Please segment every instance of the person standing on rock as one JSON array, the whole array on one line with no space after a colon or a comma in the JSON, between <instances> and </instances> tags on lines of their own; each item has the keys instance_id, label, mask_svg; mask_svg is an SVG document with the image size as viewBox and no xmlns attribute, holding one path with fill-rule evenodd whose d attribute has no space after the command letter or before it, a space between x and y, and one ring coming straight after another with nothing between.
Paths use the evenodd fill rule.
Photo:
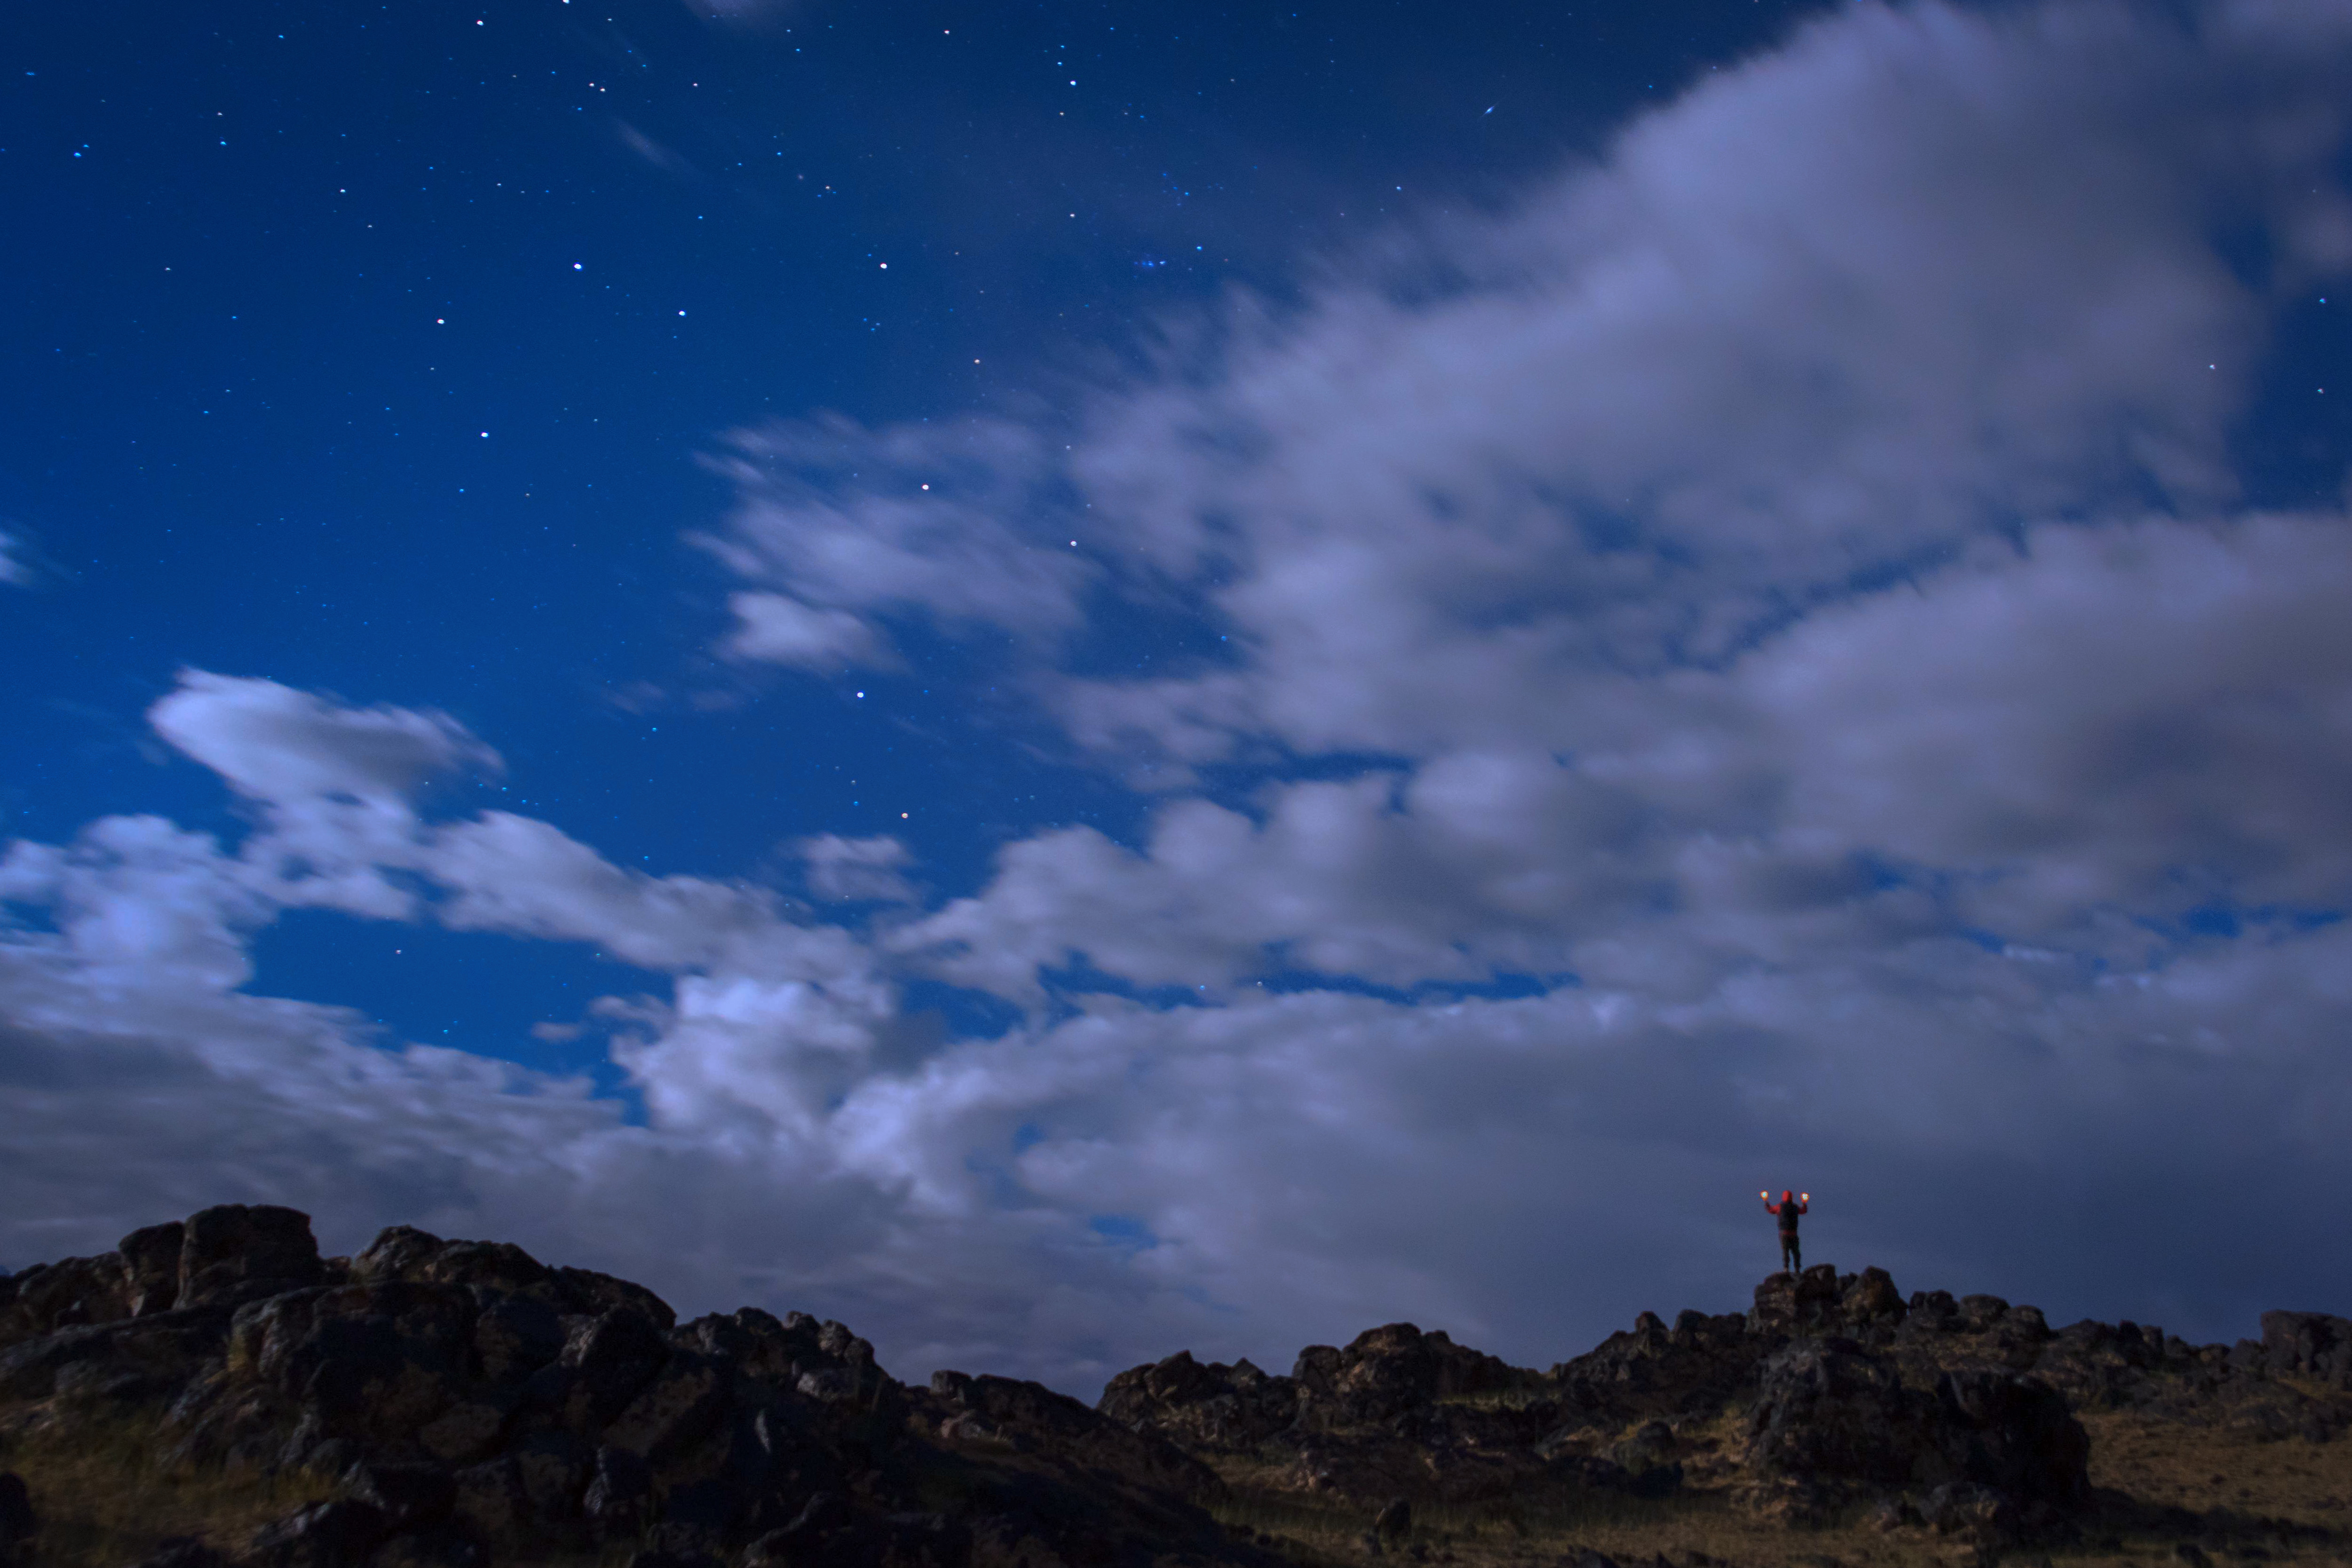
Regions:
<instances>
[{"instance_id":1,"label":"person standing on rock","mask_svg":"<svg viewBox=\"0 0 2352 1568\"><path fill-rule=\"evenodd\" d=\"M1799 1216L1808 1211L1810 1194L1798 1194L1785 1189L1778 1205L1769 1199L1769 1191L1759 1193L1768 1212L1778 1215L1783 1269L1790 1272L1801 1270L1801 1256L1799 1237Z\"/></svg>"}]
</instances>

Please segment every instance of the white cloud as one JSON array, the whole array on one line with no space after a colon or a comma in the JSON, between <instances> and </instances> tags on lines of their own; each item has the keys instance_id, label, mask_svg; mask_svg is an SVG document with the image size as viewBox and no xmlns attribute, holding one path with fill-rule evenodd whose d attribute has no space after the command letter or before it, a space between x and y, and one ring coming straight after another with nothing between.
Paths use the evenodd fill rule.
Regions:
<instances>
[{"instance_id":1,"label":"white cloud","mask_svg":"<svg viewBox=\"0 0 2352 1568\"><path fill-rule=\"evenodd\" d=\"M793 847L804 864L809 889L820 898L843 901L915 902L919 895L902 871L913 863L913 854L902 841L887 836L856 838L827 834L802 839Z\"/></svg>"},{"instance_id":2,"label":"white cloud","mask_svg":"<svg viewBox=\"0 0 2352 1568\"><path fill-rule=\"evenodd\" d=\"M178 689L154 705L149 720L165 739L253 799L289 804L318 797L347 796L362 802L395 800L434 773L467 766L494 772L503 766L499 757L445 714L392 708L353 709L264 679L184 671Z\"/></svg>"},{"instance_id":3,"label":"white cloud","mask_svg":"<svg viewBox=\"0 0 2352 1568\"><path fill-rule=\"evenodd\" d=\"M901 662L888 646L887 638L862 618L846 611L814 608L784 595L743 592L730 595L730 605L739 623L723 646L726 652L739 658L791 666L815 671L831 671L852 666L872 668L898 668Z\"/></svg>"},{"instance_id":4,"label":"white cloud","mask_svg":"<svg viewBox=\"0 0 2352 1568\"><path fill-rule=\"evenodd\" d=\"M0 584L26 585L33 580L31 566L23 559L24 546L22 542L5 530L0 530Z\"/></svg>"},{"instance_id":5,"label":"white cloud","mask_svg":"<svg viewBox=\"0 0 2352 1568\"><path fill-rule=\"evenodd\" d=\"M730 601L739 623L723 646L734 657L818 668L847 662L884 667L895 662L877 616L920 616L958 632L990 624L1039 643L1077 627L1084 589L1098 574L1058 538L1062 477L1041 436L1001 420L971 419L938 434L923 429L870 432L837 417L737 432L713 466L737 482L743 500L723 534L689 536L747 580L790 590L738 594Z\"/></svg>"}]
</instances>

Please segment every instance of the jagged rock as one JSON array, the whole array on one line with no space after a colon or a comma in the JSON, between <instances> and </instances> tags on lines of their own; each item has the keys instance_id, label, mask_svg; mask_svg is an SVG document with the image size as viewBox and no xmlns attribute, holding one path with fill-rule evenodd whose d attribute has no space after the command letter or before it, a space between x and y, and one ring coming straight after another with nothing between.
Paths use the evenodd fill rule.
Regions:
<instances>
[{"instance_id":1,"label":"jagged rock","mask_svg":"<svg viewBox=\"0 0 2352 1568\"><path fill-rule=\"evenodd\" d=\"M533 1296L496 1294L478 1282L467 1282L478 1300L488 1295L474 1325L473 1346L483 1377L494 1383L517 1383L554 1361L562 1353L566 1337L561 1315L551 1303Z\"/></svg>"},{"instance_id":2,"label":"jagged rock","mask_svg":"<svg viewBox=\"0 0 2352 1568\"><path fill-rule=\"evenodd\" d=\"M642 1457L632 1450L608 1446L595 1450L593 1476L583 1499L583 1511L603 1535L614 1536L632 1534L640 1527L650 1509L653 1474Z\"/></svg>"},{"instance_id":3,"label":"jagged rock","mask_svg":"<svg viewBox=\"0 0 2352 1568\"><path fill-rule=\"evenodd\" d=\"M1867 1343L1883 1343L1919 1307L1916 1300L1906 1307L1885 1270L1868 1267L1858 1274L1840 1276L1832 1264L1811 1266L1800 1274L1783 1273L1771 1276L1757 1287L1747 1323L1751 1334L1782 1338L1824 1334L1853 1338Z\"/></svg>"},{"instance_id":4,"label":"jagged rock","mask_svg":"<svg viewBox=\"0 0 2352 1568\"><path fill-rule=\"evenodd\" d=\"M513 1455L517 1475L533 1514L549 1521L565 1521L580 1514L583 1496L594 1472L594 1451L581 1439L561 1430L532 1435L516 1446Z\"/></svg>"},{"instance_id":5,"label":"jagged rock","mask_svg":"<svg viewBox=\"0 0 2352 1568\"><path fill-rule=\"evenodd\" d=\"M175 1306L191 1307L211 1304L235 1305L321 1283L325 1271L307 1215L292 1209L272 1205L225 1205L199 1211L184 1221L179 1261Z\"/></svg>"},{"instance_id":6,"label":"jagged rock","mask_svg":"<svg viewBox=\"0 0 2352 1568\"><path fill-rule=\"evenodd\" d=\"M2065 1509L2087 1499L2089 1438L2056 1389L2036 1379L1987 1369L1958 1369L1946 1373L1937 1382L1937 1395L1944 1421L1940 1436L1946 1454L1961 1476L2013 1500Z\"/></svg>"},{"instance_id":7,"label":"jagged rock","mask_svg":"<svg viewBox=\"0 0 2352 1568\"><path fill-rule=\"evenodd\" d=\"M388 1280L291 1291L240 1308L231 1326L227 1362L231 1374L249 1374L314 1412L330 1435L407 1441L457 1404L463 1391L476 1307L470 1295L460 1287Z\"/></svg>"},{"instance_id":8,"label":"jagged rock","mask_svg":"<svg viewBox=\"0 0 2352 1568\"><path fill-rule=\"evenodd\" d=\"M655 1377L671 1352L656 1321L631 1307L617 1307L592 1318L577 1319L556 1362L531 1375L526 1385L527 1400L572 1431L583 1433L600 1432Z\"/></svg>"},{"instance_id":9,"label":"jagged rock","mask_svg":"<svg viewBox=\"0 0 2352 1568\"><path fill-rule=\"evenodd\" d=\"M1905 1385L1893 1366L1852 1341L1802 1341L1768 1360L1749 1421L1748 1465L1768 1484L1774 1507L1813 1515L1851 1497L1924 1486L1944 1500L1920 1510L1941 1529L1966 1528L1988 1539L2010 1533L2025 1508L2060 1509L2076 1506L2088 1496L2088 1438L2054 1388L2030 1378L1988 1367L1944 1373L1932 1393Z\"/></svg>"},{"instance_id":10,"label":"jagged rock","mask_svg":"<svg viewBox=\"0 0 2352 1568\"><path fill-rule=\"evenodd\" d=\"M135 1230L117 1244L125 1276L126 1304L132 1317L145 1317L177 1306L185 1225L181 1221L173 1221Z\"/></svg>"},{"instance_id":11,"label":"jagged rock","mask_svg":"<svg viewBox=\"0 0 2352 1568\"><path fill-rule=\"evenodd\" d=\"M2336 1388L2352 1388L2352 1321L2323 1313L2277 1310L2265 1312L2261 1317L2263 1368L2274 1373L2308 1378Z\"/></svg>"},{"instance_id":12,"label":"jagged rock","mask_svg":"<svg viewBox=\"0 0 2352 1568\"><path fill-rule=\"evenodd\" d=\"M157 1392L184 1382L220 1350L230 1320L225 1310L192 1310L145 1319L64 1328L0 1349L0 1399L45 1399L58 1392L58 1383L73 1368L88 1366L100 1379L129 1372L144 1380L151 1390Z\"/></svg>"},{"instance_id":13,"label":"jagged rock","mask_svg":"<svg viewBox=\"0 0 2352 1568\"><path fill-rule=\"evenodd\" d=\"M1748 1464L1764 1478L1817 1487L1896 1489L1919 1481L1930 1484L1948 1478L1950 1472L1927 1428L1927 1408L1888 1367L1851 1342L1805 1341L1770 1357L1762 1369L1759 1397L1748 1416Z\"/></svg>"},{"instance_id":14,"label":"jagged rock","mask_svg":"<svg viewBox=\"0 0 2352 1568\"><path fill-rule=\"evenodd\" d=\"M1206 1501L1223 1497L1225 1487L1210 1468L1157 1435L1132 1431L1071 1398L1034 1383L988 1375L971 1377L948 1373L934 1380L932 1394L955 1414L973 1416L1003 1442L1031 1450L1083 1450L1093 1463L1179 1495Z\"/></svg>"},{"instance_id":15,"label":"jagged rock","mask_svg":"<svg viewBox=\"0 0 2352 1568\"><path fill-rule=\"evenodd\" d=\"M686 1352L673 1357L604 1431L606 1441L639 1452L657 1465L667 1461L717 1429L733 1406L733 1389L726 1362Z\"/></svg>"},{"instance_id":16,"label":"jagged rock","mask_svg":"<svg viewBox=\"0 0 2352 1568\"><path fill-rule=\"evenodd\" d=\"M386 1228L349 1265L354 1279L363 1282L395 1281L460 1286L505 1299L539 1302L562 1314L594 1316L620 1308L632 1309L665 1331L676 1324L675 1311L655 1293L636 1284L591 1270L545 1266L512 1244L445 1239L411 1226L400 1226Z\"/></svg>"},{"instance_id":17,"label":"jagged rock","mask_svg":"<svg viewBox=\"0 0 2352 1568\"><path fill-rule=\"evenodd\" d=\"M54 1264L36 1264L5 1280L5 1307L0 1310L0 1343L12 1344L63 1328L111 1322L130 1316L129 1292L121 1254L108 1253L93 1258L67 1258Z\"/></svg>"},{"instance_id":18,"label":"jagged rock","mask_svg":"<svg viewBox=\"0 0 2352 1568\"><path fill-rule=\"evenodd\" d=\"M265 1531L255 1568L349 1557L375 1568L481 1568L527 1552L590 1556L638 1544L667 1560L979 1568L1116 1561L1263 1564L1250 1531L1221 1532L1196 1506L1225 1495L1207 1460L1241 1465L1255 1484L1329 1493L1362 1506L1474 1503L1528 1493L1742 1491L1770 1517L1816 1522L1857 1504L1892 1531L1934 1528L1983 1551L2085 1507L2084 1436L2070 1406L2122 1406L2275 1441L2322 1440L2352 1420L2352 1322L2315 1313L2268 1314L2262 1342L2199 1348L2137 1324L2078 1324L2054 1335L2035 1309L1990 1296L1898 1295L1884 1270L1818 1268L1766 1280L1748 1313L1643 1315L1591 1352L1537 1373L1402 1323L1304 1352L1288 1377L1177 1355L1118 1374L1094 1410L1032 1383L943 1372L925 1389L898 1385L844 1324L750 1309L682 1324L652 1291L590 1271L546 1266L517 1247L392 1227L352 1259L319 1259L305 1217L287 1209L225 1208L131 1233L115 1252L0 1278L0 1419L68 1426L142 1403L160 1420L159 1458L300 1468L337 1488L334 1500ZM1726 1442L1721 1416L1745 1410L1744 1437Z\"/></svg>"},{"instance_id":19,"label":"jagged rock","mask_svg":"<svg viewBox=\"0 0 2352 1568\"><path fill-rule=\"evenodd\" d=\"M413 1532L442 1524L450 1515L457 1499L457 1482L449 1470L436 1465L373 1461L355 1466L345 1478L350 1498L375 1508L383 1516L388 1531Z\"/></svg>"},{"instance_id":20,"label":"jagged rock","mask_svg":"<svg viewBox=\"0 0 2352 1568\"><path fill-rule=\"evenodd\" d=\"M1124 1372L1112 1379L1096 1406L1104 1415L1131 1427L1154 1430L1188 1447L1223 1451L1252 1449L1293 1425L1299 1411L1298 1384L1289 1377L1271 1377L1244 1359L1233 1364L1197 1363L1189 1352L1181 1352L1159 1363Z\"/></svg>"},{"instance_id":21,"label":"jagged rock","mask_svg":"<svg viewBox=\"0 0 2352 1568\"><path fill-rule=\"evenodd\" d=\"M1758 1363L1775 1341L1751 1333L1747 1318L1735 1314L1713 1316L1685 1310L1669 1330L1653 1314L1642 1314L1632 1331L1616 1331L1591 1352L1552 1368L1545 1380L1558 1395L1559 1422L1568 1426L1607 1426L1686 1412L1714 1412L1752 1391Z\"/></svg>"},{"instance_id":22,"label":"jagged rock","mask_svg":"<svg viewBox=\"0 0 2352 1568\"><path fill-rule=\"evenodd\" d=\"M452 1516L471 1535L491 1544L494 1554L530 1538L538 1520L529 1493L522 1482L520 1464L512 1455L500 1457L452 1472Z\"/></svg>"},{"instance_id":23,"label":"jagged rock","mask_svg":"<svg viewBox=\"0 0 2352 1568\"><path fill-rule=\"evenodd\" d=\"M1525 1375L1498 1358L1455 1345L1443 1331L1424 1333L1412 1323L1394 1323L1366 1331L1343 1349L1312 1345L1302 1351L1290 1376L1298 1388L1299 1421L1309 1427L1356 1425L1390 1419L1443 1398L1507 1390L1519 1384Z\"/></svg>"},{"instance_id":24,"label":"jagged rock","mask_svg":"<svg viewBox=\"0 0 2352 1568\"><path fill-rule=\"evenodd\" d=\"M423 1451L434 1459L451 1464L462 1464L478 1460L496 1448L502 1436L510 1412L499 1404L467 1399L454 1404L417 1428L416 1440Z\"/></svg>"}]
</instances>

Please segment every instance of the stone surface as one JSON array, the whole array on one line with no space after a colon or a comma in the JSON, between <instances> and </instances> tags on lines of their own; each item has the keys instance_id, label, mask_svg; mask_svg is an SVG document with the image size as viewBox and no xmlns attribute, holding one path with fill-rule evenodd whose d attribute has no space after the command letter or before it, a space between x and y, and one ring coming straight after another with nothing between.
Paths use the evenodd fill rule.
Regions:
<instances>
[{"instance_id":1,"label":"stone surface","mask_svg":"<svg viewBox=\"0 0 2352 1568\"><path fill-rule=\"evenodd\" d=\"M229 1205L202 1210L185 1220L177 1272L176 1305L235 1304L322 1282L325 1270L306 1214L279 1206Z\"/></svg>"},{"instance_id":2,"label":"stone surface","mask_svg":"<svg viewBox=\"0 0 2352 1568\"><path fill-rule=\"evenodd\" d=\"M1191 1449L1223 1452L1247 1452L1290 1427L1299 1415L1299 1385L1293 1378L1270 1376L1244 1359L1234 1364L1199 1363L1186 1351L1158 1363L1120 1373L1107 1386L1097 1409L1121 1425L1151 1429Z\"/></svg>"},{"instance_id":3,"label":"stone surface","mask_svg":"<svg viewBox=\"0 0 2352 1568\"><path fill-rule=\"evenodd\" d=\"M1308 1346L1286 1376L1179 1353L1118 1374L1093 1408L1034 1383L942 1371L922 1387L899 1384L845 1324L748 1308L683 1323L653 1292L599 1273L545 1265L516 1247L393 1226L350 1260L318 1258L307 1219L290 1210L226 1207L131 1233L116 1251L0 1278L0 1420L74 1424L134 1409L160 1424L159 1458L304 1472L332 1496L256 1535L242 1568L352 1562L380 1568L485 1568L530 1553L584 1561L641 1549L663 1563L856 1563L864 1568L1045 1568L1055 1563L1270 1564L1261 1539L1219 1530L1203 1509L1232 1502L1220 1464L1261 1491L1291 1491L1357 1506L1383 1554L1432 1552L1431 1513L1518 1497L1709 1491L1793 1525L1864 1516L1892 1535L1981 1553L2091 1515L2081 1409L2119 1409L2220 1426L2271 1442L2325 1441L2352 1421L2352 1321L2313 1312L2268 1313L2260 1341L2201 1348L2136 1323L2050 1326L2033 1307L1987 1295L1899 1294L1883 1270L1818 1268L1764 1280L1747 1312L1651 1314L1549 1371L1518 1368L1411 1323L1388 1323L1340 1346ZM219 1568L189 1544L181 1568Z\"/></svg>"}]
</instances>

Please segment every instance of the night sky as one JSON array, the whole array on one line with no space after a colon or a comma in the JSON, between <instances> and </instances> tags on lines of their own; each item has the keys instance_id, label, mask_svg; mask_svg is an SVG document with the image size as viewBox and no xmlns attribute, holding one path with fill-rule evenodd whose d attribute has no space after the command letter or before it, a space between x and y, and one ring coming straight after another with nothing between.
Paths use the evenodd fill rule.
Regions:
<instances>
[{"instance_id":1,"label":"night sky","mask_svg":"<svg viewBox=\"0 0 2352 1568\"><path fill-rule=\"evenodd\" d=\"M221 1201L298 1205L335 1251L404 1222L641 1279L688 1313L752 1302L845 1319L905 1378L945 1365L1037 1376L1075 1392L1178 1349L1286 1367L1297 1347L1402 1318L1541 1366L1652 1310L1737 1310L1779 1256L1757 1189L1809 1188L1808 1260L2231 1340L2268 1307L2352 1310L2352 10L2330 0L2062 4L844 5L835 0L385 5L42 7L0 44L0 1264L20 1268Z\"/></svg>"}]
</instances>

